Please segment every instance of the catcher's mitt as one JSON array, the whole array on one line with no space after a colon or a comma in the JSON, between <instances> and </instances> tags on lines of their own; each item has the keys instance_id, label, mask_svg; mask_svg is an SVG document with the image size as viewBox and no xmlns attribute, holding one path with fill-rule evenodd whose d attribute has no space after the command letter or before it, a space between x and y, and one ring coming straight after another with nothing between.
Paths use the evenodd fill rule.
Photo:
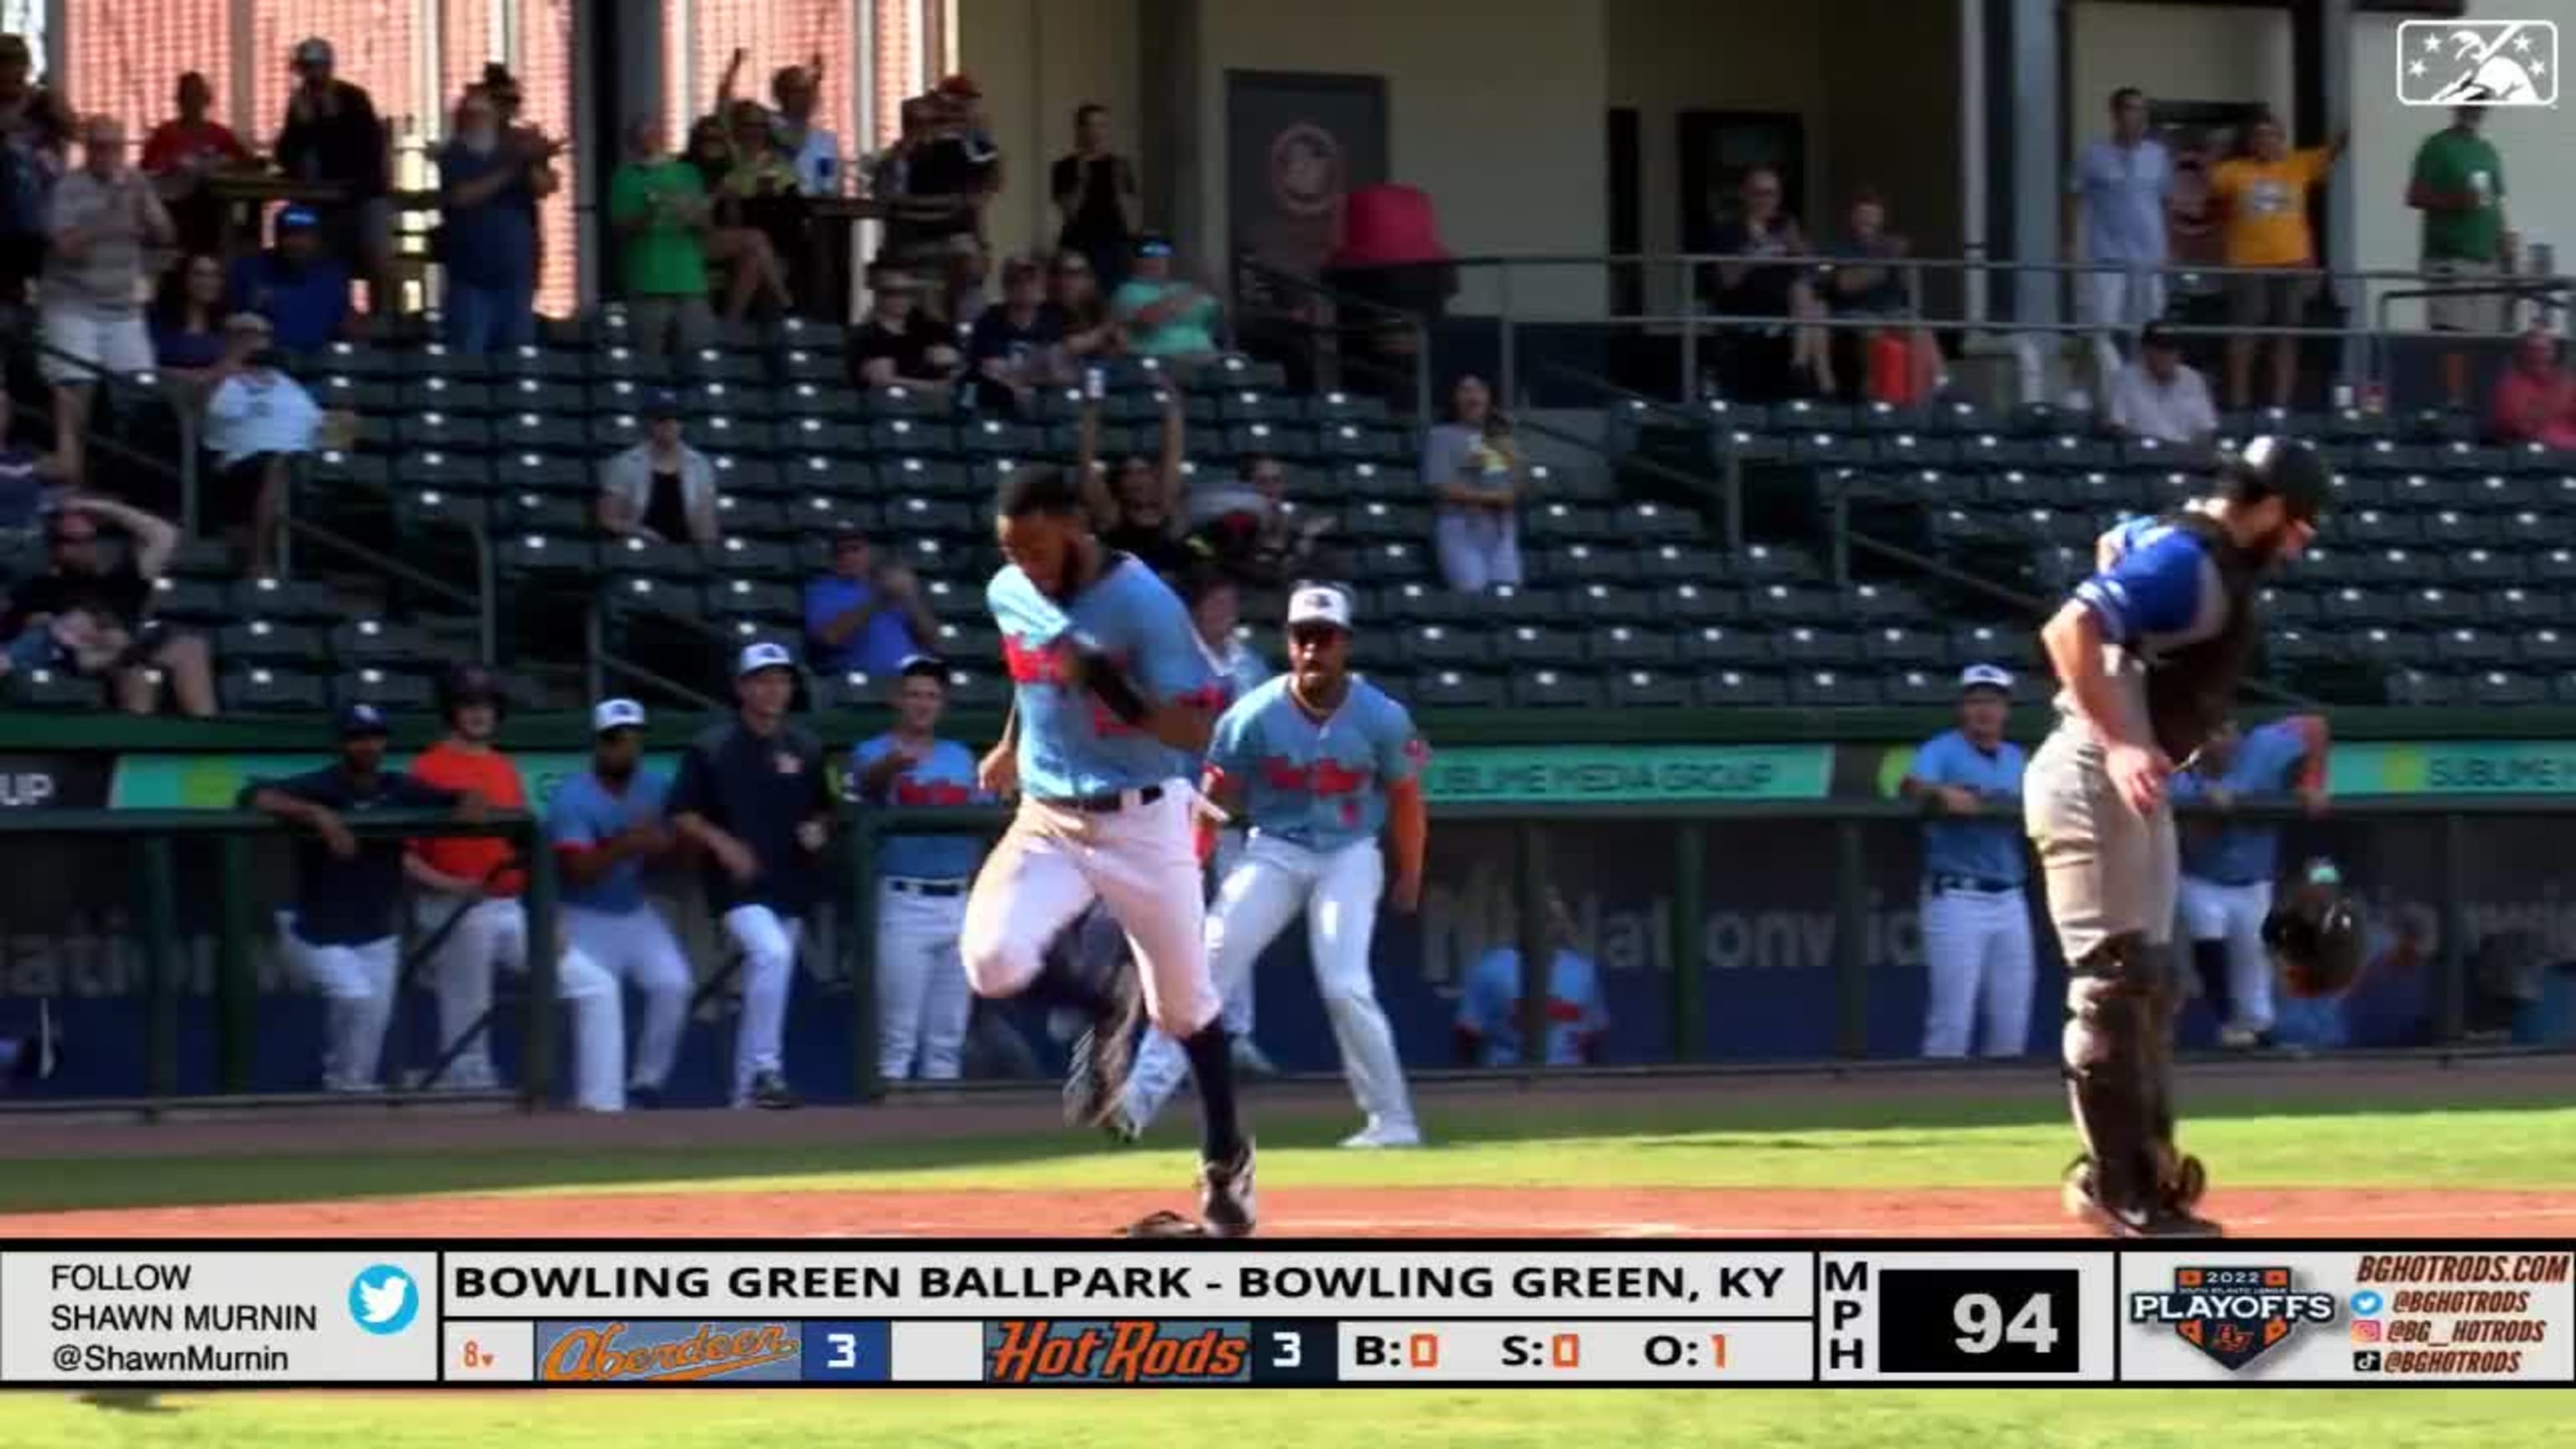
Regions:
<instances>
[{"instance_id":1,"label":"catcher's mitt","mask_svg":"<svg viewBox=\"0 0 2576 1449\"><path fill-rule=\"evenodd\" d=\"M2364 960L2366 934L2358 906L2343 893L2339 875L2330 864L2319 862L2277 903L2264 922L2261 936L2282 983L2294 995L2302 997L2330 996L2348 988L2359 974Z\"/></svg>"}]
</instances>

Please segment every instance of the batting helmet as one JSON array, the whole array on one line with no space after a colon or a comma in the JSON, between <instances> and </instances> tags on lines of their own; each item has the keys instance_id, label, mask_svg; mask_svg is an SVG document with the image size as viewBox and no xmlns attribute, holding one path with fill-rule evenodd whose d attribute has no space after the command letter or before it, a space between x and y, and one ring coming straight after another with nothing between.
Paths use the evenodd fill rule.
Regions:
<instances>
[{"instance_id":1,"label":"batting helmet","mask_svg":"<svg viewBox=\"0 0 2576 1449\"><path fill-rule=\"evenodd\" d=\"M2278 496L2292 517L2312 521L2330 500L2332 490L2331 473L2318 452L2304 442L2272 435L2262 435L2251 439L2221 464L2222 475L2235 481L2241 495L2252 501Z\"/></svg>"},{"instance_id":2,"label":"batting helmet","mask_svg":"<svg viewBox=\"0 0 2576 1449\"><path fill-rule=\"evenodd\" d=\"M2312 863L2304 880L2292 888L2265 918L2260 934L2278 975L2294 995L2305 997L2332 995L2348 987L2359 974L2364 960L2366 932L2359 908L2342 890L2339 874L2330 863Z\"/></svg>"},{"instance_id":3,"label":"batting helmet","mask_svg":"<svg viewBox=\"0 0 2576 1449\"><path fill-rule=\"evenodd\" d=\"M459 709L470 704L490 705L497 713L505 707L505 695L497 676L481 665L461 664L448 671L440 680L439 703L441 717L451 721Z\"/></svg>"}]
</instances>

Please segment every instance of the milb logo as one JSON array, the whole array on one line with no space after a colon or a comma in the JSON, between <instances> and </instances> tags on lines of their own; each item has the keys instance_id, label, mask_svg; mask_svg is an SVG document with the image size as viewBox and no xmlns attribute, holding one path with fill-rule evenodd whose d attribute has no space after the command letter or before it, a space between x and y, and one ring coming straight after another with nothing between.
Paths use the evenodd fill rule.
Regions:
<instances>
[{"instance_id":1,"label":"milb logo","mask_svg":"<svg viewBox=\"0 0 2576 1449\"><path fill-rule=\"evenodd\" d=\"M2293 1270L2286 1267L2230 1267L2177 1267L2172 1291L2132 1293L2129 1316L2133 1323L2169 1323L2180 1337L2230 1371L2239 1371L2285 1339L2302 1323L2332 1323L2338 1307L2331 1293L2296 1291Z\"/></svg>"}]
</instances>

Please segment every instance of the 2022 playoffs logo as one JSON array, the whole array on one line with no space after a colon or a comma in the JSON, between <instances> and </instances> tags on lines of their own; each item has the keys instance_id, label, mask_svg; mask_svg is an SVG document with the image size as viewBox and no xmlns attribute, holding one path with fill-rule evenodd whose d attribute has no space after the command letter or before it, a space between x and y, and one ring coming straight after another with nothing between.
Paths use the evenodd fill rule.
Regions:
<instances>
[{"instance_id":1,"label":"2022 playoffs logo","mask_svg":"<svg viewBox=\"0 0 2576 1449\"><path fill-rule=\"evenodd\" d=\"M2397 39L2397 91L2401 105L2426 107L2477 106L2504 107L2554 107L2559 99L2559 49L2556 23L2543 20L2410 20L2401 22Z\"/></svg>"},{"instance_id":2,"label":"2022 playoffs logo","mask_svg":"<svg viewBox=\"0 0 2576 1449\"><path fill-rule=\"evenodd\" d=\"M2172 1291L2131 1293L2129 1317L2132 1322L2171 1324L2177 1335L2231 1372L2240 1370L2288 1338L2303 1323L2331 1323L2337 1315L2337 1300L2331 1293L2297 1290L2292 1268L2253 1266L2249 1267L2176 1267Z\"/></svg>"}]
</instances>

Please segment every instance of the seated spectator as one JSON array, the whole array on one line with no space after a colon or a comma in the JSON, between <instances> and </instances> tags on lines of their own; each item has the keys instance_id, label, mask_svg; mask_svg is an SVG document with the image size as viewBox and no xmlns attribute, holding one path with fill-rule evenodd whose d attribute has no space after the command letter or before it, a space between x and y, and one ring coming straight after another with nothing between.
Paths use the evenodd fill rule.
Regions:
<instances>
[{"instance_id":1,"label":"seated spectator","mask_svg":"<svg viewBox=\"0 0 2576 1449\"><path fill-rule=\"evenodd\" d=\"M139 162L140 169L155 182L176 226L181 249L194 253L220 254L224 247L225 203L210 192L206 182L218 172L253 168L256 158L231 129L208 115L215 97L204 74L189 70L178 79L176 97L177 117L156 127L146 141Z\"/></svg>"},{"instance_id":2,"label":"seated spectator","mask_svg":"<svg viewBox=\"0 0 2576 1449\"><path fill-rule=\"evenodd\" d=\"M68 148L79 126L57 91L32 80L33 52L22 34L0 34L0 280L0 309L26 305L28 288L42 270L46 256L52 191L68 167Z\"/></svg>"},{"instance_id":3,"label":"seated spectator","mask_svg":"<svg viewBox=\"0 0 2576 1449\"><path fill-rule=\"evenodd\" d=\"M2520 337L2511 360L2494 385L2491 407L2491 430L2497 441L2508 444L2539 443L2554 449L2576 449L2576 379L2561 361L2559 339L2536 325Z\"/></svg>"},{"instance_id":4,"label":"seated spectator","mask_svg":"<svg viewBox=\"0 0 2576 1449\"><path fill-rule=\"evenodd\" d=\"M1079 253L1060 252L1050 267L1047 312L1051 328L1059 335L1065 355L1076 364L1117 356L1124 339L1101 291L1091 263Z\"/></svg>"},{"instance_id":5,"label":"seated spectator","mask_svg":"<svg viewBox=\"0 0 2576 1449\"><path fill-rule=\"evenodd\" d=\"M129 506L91 495L67 499L51 517L47 531L49 570L16 586L0 625L0 636L18 668L59 668L109 685L115 705L133 714L151 714L157 709L160 683L166 678L183 714L201 719L215 714L215 696L208 649L202 637L165 628L145 619L155 582L165 570L181 539L176 525ZM129 546L112 566L102 560L99 534L102 523L123 528L129 536Z\"/></svg>"},{"instance_id":6,"label":"seated spectator","mask_svg":"<svg viewBox=\"0 0 2576 1449\"><path fill-rule=\"evenodd\" d=\"M1911 252L1908 239L1887 230L1885 202L1873 188L1863 187L1855 193L1848 215L1848 230L1835 241L1831 254L1838 260L1822 276L1825 305L1837 316L1882 318L1894 323L1910 323L1919 313L1912 268L1904 263ZM1857 368L1871 399L1905 406L1928 400L1940 384L1941 359L1937 341L1927 328L1893 324L1884 330L1863 333L1837 332L1835 340L1856 340L1874 362L1880 349L1890 350L1901 362L1890 377L1880 377L1880 367Z\"/></svg>"},{"instance_id":7,"label":"seated spectator","mask_svg":"<svg viewBox=\"0 0 2576 1449\"><path fill-rule=\"evenodd\" d=\"M712 545L718 541L715 471L711 461L684 441L680 398L676 393L662 390L649 399L643 440L603 464L596 519L603 530L616 536L679 544Z\"/></svg>"},{"instance_id":8,"label":"seated spectator","mask_svg":"<svg viewBox=\"0 0 2576 1449\"><path fill-rule=\"evenodd\" d=\"M1139 189L1133 163L1111 150L1108 108L1087 102L1075 112L1075 150L1052 163L1049 193L1061 220L1057 246L1061 252L1086 257L1094 271L1112 290L1123 279L1141 223Z\"/></svg>"},{"instance_id":9,"label":"seated spectator","mask_svg":"<svg viewBox=\"0 0 2576 1449\"><path fill-rule=\"evenodd\" d=\"M274 147L277 168L291 179L337 186L344 198L316 209L323 250L368 284L370 314L389 317L396 309L389 137L367 90L335 77L335 54L329 42L313 37L297 45L293 63L300 82L291 95L287 119ZM281 345L296 347L281 322Z\"/></svg>"},{"instance_id":10,"label":"seated spectator","mask_svg":"<svg viewBox=\"0 0 2576 1449\"><path fill-rule=\"evenodd\" d=\"M831 572L806 584L803 611L810 658L817 669L838 673L857 671L881 679L893 678L907 658L934 651L938 638L938 623L925 605L914 572L898 561L879 565L864 531L844 527L834 536Z\"/></svg>"},{"instance_id":11,"label":"seated spectator","mask_svg":"<svg viewBox=\"0 0 2576 1449\"><path fill-rule=\"evenodd\" d=\"M273 248L235 261L226 288L230 305L264 315L274 326L276 345L290 353L312 352L335 340L354 339L364 334L362 324L350 306L350 277L345 265L323 252L319 215L307 207L289 206L277 212Z\"/></svg>"},{"instance_id":12,"label":"seated spectator","mask_svg":"<svg viewBox=\"0 0 2576 1449\"><path fill-rule=\"evenodd\" d=\"M719 182L709 182L717 201L719 226L745 226L764 237L781 275L783 289L792 296L796 277L811 274L813 249L807 201L791 158L777 149L771 116L758 102L746 99L733 101L723 119L729 162Z\"/></svg>"},{"instance_id":13,"label":"seated spectator","mask_svg":"<svg viewBox=\"0 0 2576 1449\"><path fill-rule=\"evenodd\" d=\"M1106 479L1099 457L1099 406L1097 400L1086 401L1080 424L1078 473L1098 537L1109 547L1132 555L1161 575L1178 575L1193 562L1183 501L1186 425L1182 399L1176 391L1162 392L1162 434L1160 454L1154 461L1133 454L1120 462L1114 480Z\"/></svg>"},{"instance_id":14,"label":"seated spectator","mask_svg":"<svg viewBox=\"0 0 2576 1449\"><path fill-rule=\"evenodd\" d=\"M1236 478L1198 485L1190 491L1189 511L1193 537L1204 542L1218 565L1235 581L1259 587L1282 587L1299 578L1335 572L1318 566L1319 541L1333 526L1325 515L1302 516L1285 508L1286 469L1275 457L1254 456L1241 459Z\"/></svg>"},{"instance_id":15,"label":"seated spectator","mask_svg":"<svg viewBox=\"0 0 2576 1449\"><path fill-rule=\"evenodd\" d=\"M158 371L200 401L216 380L224 354L225 278L222 262L210 254L184 254L160 279L149 313L149 324Z\"/></svg>"},{"instance_id":16,"label":"seated spectator","mask_svg":"<svg viewBox=\"0 0 2576 1449\"><path fill-rule=\"evenodd\" d=\"M2220 424L2204 377L2181 360L2180 343L2166 323L2153 320L2140 331L2135 357L2114 375L2107 418L2112 429L2125 435L2184 445L2203 443L2214 437Z\"/></svg>"},{"instance_id":17,"label":"seated spectator","mask_svg":"<svg viewBox=\"0 0 2576 1449\"><path fill-rule=\"evenodd\" d=\"M84 166L65 176L55 189L50 230L51 246L41 288L44 351L41 369L53 388L57 467L61 476L76 483L82 478L82 452L93 386L101 376L128 377L152 372L155 360L141 305L146 247L167 247L175 237L170 219L153 187L128 165L122 122L97 116L84 129Z\"/></svg>"},{"instance_id":18,"label":"seated spectator","mask_svg":"<svg viewBox=\"0 0 2576 1449\"><path fill-rule=\"evenodd\" d=\"M900 386L921 390L945 390L961 363L952 332L918 310L921 284L907 273L880 267L871 276L870 314L849 334L848 365L853 385L863 390Z\"/></svg>"},{"instance_id":19,"label":"seated spectator","mask_svg":"<svg viewBox=\"0 0 2576 1449\"><path fill-rule=\"evenodd\" d=\"M269 322L255 313L240 313L226 322L227 363L208 401L204 444L218 466L211 517L252 577L270 577L286 495L290 459L313 452L319 446L324 414L301 384L281 370Z\"/></svg>"},{"instance_id":20,"label":"seated spectator","mask_svg":"<svg viewBox=\"0 0 2576 1449\"><path fill-rule=\"evenodd\" d=\"M1517 538L1517 510L1527 470L1505 417L1493 408L1490 389L1480 377L1461 376L1452 391L1452 421L1432 427L1425 438L1421 474L1435 501L1434 544L1442 571L1451 589L1480 594L1497 585L1518 587L1524 578Z\"/></svg>"},{"instance_id":21,"label":"seated spectator","mask_svg":"<svg viewBox=\"0 0 2576 1449\"><path fill-rule=\"evenodd\" d=\"M699 168L668 154L663 124L657 115L630 120L624 136L625 158L612 175L608 193L608 217L618 239L618 276L628 309L629 335L636 350L648 356L696 352L715 341L715 317L708 302L708 239L713 213ZM735 293L746 308L749 298L737 264ZM748 286L760 285L756 274ZM729 309L730 321L740 314Z\"/></svg>"},{"instance_id":22,"label":"seated spectator","mask_svg":"<svg viewBox=\"0 0 2576 1449\"><path fill-rule=\"evenodd\" d=\"M481 90L469 91L458 107L453 138L439 154L442 224L438 251L445 275L444 315L447 346L463 355L485 355L514 350L535 342L534 298L537 276L537 202L550 174L548 161L562 147L531 131L507 129L499 106Z\"/></svg>"},{"instance_id":23,"label":"seated spectator","mask_svg":"<svg viewBox=\"0 0 2576 1449\"><path fill-rule=\"evenodd\" d=\"M1222 310L1214 297L1196 284L1178 280L1172 276L1174 249L1167 239L1149 233L1136 244L1132 275L1115 292L1111 307L1123 330L1126 350L1136 356L1181 361L1209 358L1221 350L1215 334Z\"/></svg>"},{"instance_id":24,"label":"seated spectator","mask_svg":"<svg viewBox=\"0 0 2576 1449\"><path fill-rule=\"evenodd\" d=\"M1040 262L1020 256L1005 264L1003 305L984 312L973 325L968 348L980 405L1010 417L1028 417L1035 388L1068 384L1074 380L1061 348L1062 335L1044 303L1045 283Z\"/></svg>"},{"instance_id":25,"label":"seated spectator","mask_svg":"<svg viewBox=\"0 0 2576 1449\"><path fill-rule=\"evenodd\" d=\"M728 280L722 320L729 328L745 322L755 302L781 313L792 304L784 269L768 235L747 221L740 198L729 189L736 165L734 146L722 123L709 117L692 126L688 162L700 178L711 209L705 248L706 260L728 270Z\"/></svg>"},{"instance_id":26,"label":"seated spectator","mask_svg":"<svg viewBox=\"0 0 2576 1449\"><path fill-rule=\"evenodd\" d=\"M1718 228L1711 251L1745 260L1716 263L1708 304L1717 315L1811 321L1823 311L1807 268L1783 259L1804 256L1810 249L1801 227L1783 209L1783 186L1778 172L1764 165L1748 169L1740 187L1741 214ZM1822 330L1811 326L1792 326L1789 366L1793 376L1803 372L1816 393L1830 397L1835 391L1830 350Z\"/></svg>"}]
</instances>

